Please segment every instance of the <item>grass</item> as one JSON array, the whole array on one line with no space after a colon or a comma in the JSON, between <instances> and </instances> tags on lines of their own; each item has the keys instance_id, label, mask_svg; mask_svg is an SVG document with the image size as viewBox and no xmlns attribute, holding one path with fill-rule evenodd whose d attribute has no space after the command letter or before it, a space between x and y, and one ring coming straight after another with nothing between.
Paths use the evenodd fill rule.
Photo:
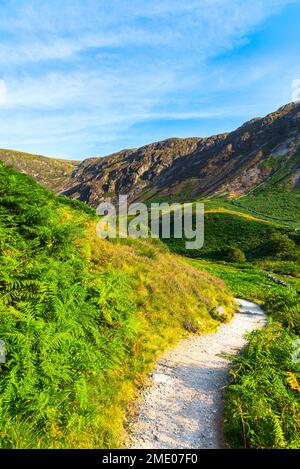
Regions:
<instances>
[{"instance_id":1,"label":"grass","mask_svg":"<svg viewBox=\"0 0 300 469\"><path fill-rule=\"evenodd\" d=\"M276 284L270 280L262 270L248 263L244 264L213 263L208 261L190 260L188 261L194 266L205 270L211 274L221 278L226 284L234 296L251 300L259 303L263 303L267 294L279 291L285 292L285 287Z\"/></svg>"},{"instance_id":2,"label":"grass","mask_svg":"<svg viewBox=\"0 0 300 469\"><path fill-rule=\"evenodd\" d=\"M0 171L0 315L1 327L0 338L5 341L7 352L7 364L0 364L0 447L5 448L113 448L122 446L126 433L126 410L161 352L172 346L187 333L185 324L193 324L201 334L213 330L219 325L210 315L211 308L223 304L229 320L234 308L232 297L221 280L216 279L207 272L200 271L167 251L165 246L158 241L149 243L145 240L128 240L124 243L101 240L96 236L96 219L92 211L83 204L56 197L29 178L1 165Z\"/></svg>"},{"instance_id":3,"label":"grass","mask_svg":"<svg viewBox=\"0 0 300 469\"><path fill-rule=\"evenodd\" d=\"M300 213L300 190L294 192L282 189L282 190L275 189L264 192L260 192L243 197L234 202L238 208L242 208L248 210L254 210L257 215L266 216L273 219L290 226L299 227Z\"/></svg>"},{"instance_id":4,"label":"grass","mask_svg":"<svg viewBox=\"0 0 300 469\"><path fill-rule=\"evenodd\" d=\"M221 209L214 209L210 208L205 214L204 231L205 234L204 245L200 250L191 250L187 251L185 247L185 238L176 239L172 238L164 240L164 241L171 251L183 255L195 258L211 260L216 260L225 259L224 253L224 249L229 246L235 247L241 249L245 254L248 260L255 259L263 259L267 257L269 246L269 241L274 234L285 235L294 241L299 244L299 234L293 229L281 226L271 221L263 221L247 215L224 211Z\"/></svg>"},{"instance_id":5,"label":"grass","mask_svg":"<svg viewBox=\"0 0 300 469\"><path fill-rule=\"evenodd\" d=\"M300 150L298 149L294 156L287 161L281 162L281 159L276 158L275 160L271 157L264 162L275 167L273 173L264 184L256 188L248 194L233 202L236 206L267 217L279 222L285 225L299 228L300 212L300 190L296 188L293 189L291 183L291 176L299 164Z\"/></svg>"},{"instance_id":6,"label":"grass","mask_svg":"<svg viewBox=\"0 0 300 469\"><path fill-rule=\"evenodd\" d=\"M78 162L53 158L11 150L0 149L0 160L6 165L12 165L16 170L27 174L31 174L42 184L55 192L61 191L65 185L68 185L68 179L71 175L76 163Z\"/></svg>"}]
</instances>

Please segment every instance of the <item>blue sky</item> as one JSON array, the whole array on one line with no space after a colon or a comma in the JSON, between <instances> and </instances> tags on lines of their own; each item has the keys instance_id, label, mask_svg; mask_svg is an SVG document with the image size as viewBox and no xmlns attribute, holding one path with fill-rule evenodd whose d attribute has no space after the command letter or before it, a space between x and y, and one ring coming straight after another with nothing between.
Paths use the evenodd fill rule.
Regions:
<instances>
[{"instance_id":1,"label":"blue sky","mask_svg":"<svg viewBox=\"0 0 300 469\"><path fill-rule=\"evenodd\" d=\"M294 99L292 84L300 88L295 80L300 80L300 0L294 0L118 0L0 0L0 148L10 148L63 158L80 159L90 156L103 155L125 148L134 147L173 136L205 136L232 130L248 119L265 114Z\"/></svg>"}]
</instances>

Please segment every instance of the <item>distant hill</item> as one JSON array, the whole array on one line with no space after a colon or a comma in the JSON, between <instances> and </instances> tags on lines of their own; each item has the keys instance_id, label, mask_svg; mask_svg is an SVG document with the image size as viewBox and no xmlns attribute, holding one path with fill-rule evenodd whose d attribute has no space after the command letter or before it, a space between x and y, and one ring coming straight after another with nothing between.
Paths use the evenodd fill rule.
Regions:
<instances>
[{"instance_id":1,"label":"distant hill","mask_svg":"<svg viewBox=\"0 0 300 469\"><path fill-rule=\"evenodd\" d=\"M224 195L232 197L239 197L270 183L274 189L295 191L300 185L300 103L291 103L264 117L250 120L235 131L206 138L172 138L135 149L124 150L108 156L89 158L80 163L46 158L4 150L0 150L0 159L35 178L52 190L86 202L94 206L107 197L115 198L119 194L128 194L131 199L148 200L169 198L182 201L201 196Z\"/></svg>"},{"instance_id":2,"label":"distant hill","mask_svg":"<svg viewBox=\"0 0 300 469\"><path fill-rule=\"evenodd\" d=\"M9 165L21 172L29 175L54 192L60 192L67 188L69 182L72 178L72 173L74 169L79 162L46 157L38 155L11 150L0 149L0 160L2 160L5 165Z\"/></svg>"}]
</instances>

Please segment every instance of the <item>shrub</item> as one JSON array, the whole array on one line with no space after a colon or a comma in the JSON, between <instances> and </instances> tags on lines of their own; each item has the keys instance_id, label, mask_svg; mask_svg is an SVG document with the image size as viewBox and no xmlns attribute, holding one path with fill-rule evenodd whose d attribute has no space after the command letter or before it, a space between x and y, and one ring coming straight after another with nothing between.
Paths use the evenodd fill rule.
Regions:
<instances>
[{"instance_id":1,"label":"shrub","mask_svg":"<svg viewBox=\"0 0 300 469\"><path fill-rule=\"evenodd\" d=\"M291 260L296 259L299 255L299 250L295 242L286 235L282 234L278 232L271 233L269 240L265 244L266 253L276 259L282 259Z\"/></svg>"},{"instance_id":2,"label":"shrub","mask_svg":"<svg viewBox=\"0 0 300 469\"><path fill-rule=\"evenodd\" d=\"M300 307L299 294L295 291L286 289L284 292L274 292L268 295L265 304L265 308L268 313L270 313L275 320L282 324L282 326L286 328L299 335L300 335Z\"/></svg>"},{"instance_id":3,"label":"shrub","mask_svg":"<svg viewBox=\"0 0 300 469\"><path fill-rule=\"evenodd\" d=\"M244 263L246 260L246 256L244 252L239 248L234 246L230 246L226 248L225 248L223 253L223 257L227 262L238 263Z\"/></svg>"}]
</instances>

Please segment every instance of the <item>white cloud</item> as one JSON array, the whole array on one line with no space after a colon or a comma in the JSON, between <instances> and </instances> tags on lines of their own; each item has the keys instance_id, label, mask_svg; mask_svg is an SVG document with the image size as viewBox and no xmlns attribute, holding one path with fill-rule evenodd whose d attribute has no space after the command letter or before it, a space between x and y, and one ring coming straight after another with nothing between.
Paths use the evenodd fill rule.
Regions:
<instances>
[{"instance_id":1,"label":"white cloud","mask_svg":"<svg viewBox=\"0 0 300 469\"><path fill-rule=\"evenodd\" d=\"M175 72L166 67L158 72L155 66L150 64L142 70L137 67L133 68L120 64L120 68L116 70L107 69L100 73L96 71L84 72L55 73L51 72L39 78L33 78L29 75L16 79L12 77L7 91L9 109L28 109L47 112L62 111L72 108L84 110L89 114L92 110L98 112L98 120L105 122L113 121L117 114L122 122L127 117L142 111L148 112L153 106L161 101L166 94L178 88L181 84L176 84Z\"/></svg>"},{"instance_id":2,"label":"white cloud","mask_svg":"<svg viewBox=\"0 0 300 469\"><path fill-rule=\"evenodd\" d=\"M0 31L10 33L0 43L0 62L4 64L20 64L50 60L68 60L79 55L92 48L114 48L119 47L123 50L127 46L169 47L171 52L180 47L197 54L194 59L204 59L236 46L260 23L286 5L297 0L191 0L187 3L180 0L154 0L125 2L120 0L99 1L93 0L80 1L72 0L31 1L17 0L10 2L13 14L8 10L0 15Z\"/></svg>"},{"instance_id":3,"label":"white cloud","mask_svg":"<svg viewBox=\"0 0 300 469\"><path fill-rule=\"evenodd\" d=\"M207 96L244 87L263 79L273 71L273 65L263 62L231 67L233 63L224 64L224 74L211 67L211 59L248 41L251 34L270 16L294 0L190 0L186 2L179 0L100 0L7 0L0 10L0 62L4 80L0 88L1 117L0 139L8 146L42 144L51 143L57 154L62 142L76 142L76 148L88 148L89 142L103 142L116 141L130 131L135 124L153 119L201 119L231 114L234 110L226 111L224 105L217 103L214 109L205 102Z\"/></svg>"}]
</instances>

